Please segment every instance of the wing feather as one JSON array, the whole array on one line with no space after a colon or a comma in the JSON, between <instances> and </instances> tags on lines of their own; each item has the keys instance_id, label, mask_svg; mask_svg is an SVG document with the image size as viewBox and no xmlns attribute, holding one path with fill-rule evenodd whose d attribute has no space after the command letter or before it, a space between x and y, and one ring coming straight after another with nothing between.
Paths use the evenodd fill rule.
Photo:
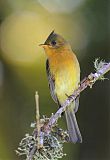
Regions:
<instances>
[{"instance_id":1,"label":"wing feather","mask_svg":"<svg viewBox=\"0 0 110 160\"><path fill-rule=\"evenodd\" d=\"M50 92L52 97L56 104L57 102L58 104L58 100L57 97L55 93L55 79L51 72L50 73L49 62L47 58L46 65L46 71L48 79L49 86Z\"/></svg>"}]
</instances>

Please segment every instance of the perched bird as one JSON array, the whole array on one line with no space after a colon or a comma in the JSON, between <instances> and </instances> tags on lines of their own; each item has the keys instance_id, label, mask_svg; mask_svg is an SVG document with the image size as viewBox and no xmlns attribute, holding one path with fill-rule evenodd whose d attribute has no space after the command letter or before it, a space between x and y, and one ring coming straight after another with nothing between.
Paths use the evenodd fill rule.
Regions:
<instances>
[{"instance_id":1,"label":"perched bird","mask_svg":"<svg viewBox=\"0 0 110 160\"><path fill-rule=\"evenodd\" d=\"M51 95L54 101L61 107L67 98L67 96L70 96L78 86L80 81L80 67L77 59L75 54L73 52L69 43L61 36L53 31L50 34L44 44L41 44L41 45L44 49L47 56L46 67L47 74ZM79 97L77 97L75 101L72 102L70 106L68 106L65 112L66 119L67 123L68 133L69 133L70 141L74 143L79 142L81 143L82 142L82 138L78 126L75 115L76 111L77 113L79 102Z\"/></svg>"}]
</instances>

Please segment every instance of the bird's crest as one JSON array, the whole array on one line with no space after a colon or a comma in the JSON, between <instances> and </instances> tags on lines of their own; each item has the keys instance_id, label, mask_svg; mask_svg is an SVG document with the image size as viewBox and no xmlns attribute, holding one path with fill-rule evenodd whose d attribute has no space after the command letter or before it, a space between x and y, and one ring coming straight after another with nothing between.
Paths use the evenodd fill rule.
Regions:
<instances>
[{"instance_id":1,"label":"bird's crest","mask_svg":"<svg viewBox=\"0 0 110 160\"><path fill-rule=\"evenodd\" d=\"M44 44L49 44L49 43L53 38L54 36L55 38L56 33L55 35L54 29L50 34L46 40Z\"/></svg>"}]
</instances>

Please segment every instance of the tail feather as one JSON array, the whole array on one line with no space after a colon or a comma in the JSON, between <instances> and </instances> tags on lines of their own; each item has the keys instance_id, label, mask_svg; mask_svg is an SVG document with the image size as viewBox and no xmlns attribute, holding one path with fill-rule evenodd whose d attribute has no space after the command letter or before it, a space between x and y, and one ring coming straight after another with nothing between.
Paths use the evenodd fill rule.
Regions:
<instances>
[{"instance_id":1,"label":"tail feather","mask_svg":"<svg viewBox=\"0 0 110 160\"><path fill-rule=\"evenodd\" d=\"M67 124L68 131L70 139L71 142L76 143L77 142L82 143L82 137L79 129L75 115L74 110L72 111L68 108L65 112Z\"/></svg>"}]
</instances>

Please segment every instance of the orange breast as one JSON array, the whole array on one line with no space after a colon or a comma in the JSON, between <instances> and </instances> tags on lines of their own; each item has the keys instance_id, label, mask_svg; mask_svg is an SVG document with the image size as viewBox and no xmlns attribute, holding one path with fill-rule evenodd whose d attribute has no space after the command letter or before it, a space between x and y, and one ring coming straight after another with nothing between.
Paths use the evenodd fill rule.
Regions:
<instances>
[{"instance_id":1,"label":"orange breast","mask_svg":"<svg viewBox=\"0 0 110 160\"><path fill-rule=\"evenodd\" d=\"M69 95L71 95L78 86L78 84L80 80L80 69L78 61L76 57L73 53L67 53L69 52L64 53L65 52L61 53L57 53L52 56L49 60L50 68L51 73L54 75L55 79L55 89L54 91L56 95L57 93L58 100L61 102L59 103L63 103L67 98L66 94Z\"/></svg>"}]
</instances>

